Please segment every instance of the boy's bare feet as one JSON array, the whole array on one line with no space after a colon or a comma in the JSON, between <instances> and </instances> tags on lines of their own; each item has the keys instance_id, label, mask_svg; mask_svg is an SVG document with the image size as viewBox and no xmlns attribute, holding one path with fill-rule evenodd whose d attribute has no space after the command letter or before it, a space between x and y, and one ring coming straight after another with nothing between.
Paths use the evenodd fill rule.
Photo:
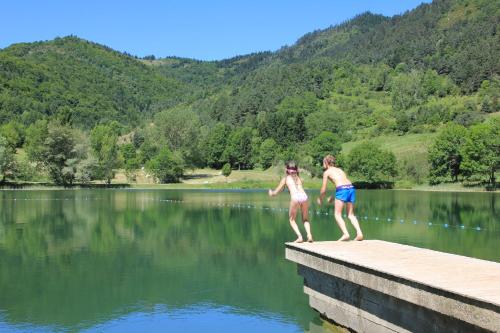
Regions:
<instances>
[{"instance_id":1,"label":"boy's bare feet","mask_svg":"<svg viewBox=\"0 0 500 333\"><path fill-rule=\"evenodd\" d=\"M313 237L312 239L312 235L310 235L309 237L308 235L307 241L310 243L314 242Z\"/></svg>"},{"instance_id":2,"label":"boy's bare feet","mask_svg":"<svg viewBox=\"0 0 500 333\"><path fill-rule=\"evenodd\" d=\"M298 238L293 242L296 243L303 243L303 239L302 238Z\"/></svg>"},{"instance_id":3,"label":"boy's bare feet","mask_svg":"<svg viewBox=\"0 0 500 333\"><path fill-rule=\"evenodd\" d=\"M354 240L357 241L362 241L364 238L362 234L359 235L358 234Z\"/></svg>"},{"instance_id":4,"label":"boy's bare feet","mask_svg":"<svg viewBox=\"0 0 500 333\"><path fill-rule=\"evenodd\" d=\"M337 240L339 241L345 241L349 240L350 236L347 234L348 235L343 235L342 237Z\"/></svg>"}]
</instances>

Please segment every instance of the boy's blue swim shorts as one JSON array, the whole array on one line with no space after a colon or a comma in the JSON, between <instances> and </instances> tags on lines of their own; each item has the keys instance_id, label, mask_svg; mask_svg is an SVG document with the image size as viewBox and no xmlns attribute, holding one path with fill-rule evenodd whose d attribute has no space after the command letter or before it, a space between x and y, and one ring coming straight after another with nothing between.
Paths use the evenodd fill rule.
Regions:
<instances>
[{"instance_id":1,"label":"boy's blue swim shorts","mask_svg":"<svg viewBox=\"0 0 500 333\"><path fill-rule=\"evenodd\" d=\"M355 201L355 197L356 195L354 186L351 184L347 185L344 185L336 187L335 198L344 202L349 202L354 203Z\"/></svg>"}]
</instances>

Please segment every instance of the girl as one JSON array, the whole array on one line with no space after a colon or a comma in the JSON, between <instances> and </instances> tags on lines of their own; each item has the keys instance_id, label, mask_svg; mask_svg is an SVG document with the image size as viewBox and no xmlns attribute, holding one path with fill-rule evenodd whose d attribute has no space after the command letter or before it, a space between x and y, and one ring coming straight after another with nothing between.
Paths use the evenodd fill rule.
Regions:
<instances>
[{"instance_id":1,"label":"girl","mask_svg":"<svg viewBox=\"0 0 500 333\"><path fill-rule=\"evenodd\" d=\"M289 221L292 228L298 237L295 241L297 243L303 242L303 238L297 225L295 220L296 218L297 210L300 206L302 213L302 219L307 235L307 242L313 242L313 240L308 219L308 198L302 186L302 181L299 176L297 164L292 161L286 162L286 176L282 179L277 187L274 191L270 189L269 192L269 196L275 196L283 189L285 185L287 186L291 197L289 212Z\"/></svg>"}]
</instances>

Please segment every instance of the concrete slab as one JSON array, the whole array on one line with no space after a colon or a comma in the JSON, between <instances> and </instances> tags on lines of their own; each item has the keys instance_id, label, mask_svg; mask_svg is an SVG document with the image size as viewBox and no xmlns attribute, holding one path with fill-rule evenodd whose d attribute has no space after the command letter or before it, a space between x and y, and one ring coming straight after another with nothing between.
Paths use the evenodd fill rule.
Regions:
<instances>
[{"instance_id":1,"label":"concrete slab","mask_svg":"<svg viewBox=\"0 0 500 333\"><path fill-rule=\"evenodd\" d=\"M339 242L335 241L308 243L286 243L288 247L295 248L353 264L422 284L500 306L500 263L488 261L394 243L377 240L368 240L360 242Z\"/></svg>"},{"instance_id":2,"label":"concrete slab","mask_svg":"<svg viewBox=\"0 0 500 333\"><path fill-rule=\"evenodd\" d=\"M500 263L493 262L377 240L369 240L361 242L340 242L286 243L286 258L299 264L299 274L305 278L305 291L310 297L310 304L329 318L356 330L367 331L367 325L376 325L384 331L419 331L419 327L426 327L427 331L440 331L444 328L455 327L460 331L465 328L469 331L484 330L496 332L500 330ZM358 307L357 318L351 310L342 314L339 309L351 309ZM356 323L357 327L351 327Z\"/></svg>"}]
</instances>

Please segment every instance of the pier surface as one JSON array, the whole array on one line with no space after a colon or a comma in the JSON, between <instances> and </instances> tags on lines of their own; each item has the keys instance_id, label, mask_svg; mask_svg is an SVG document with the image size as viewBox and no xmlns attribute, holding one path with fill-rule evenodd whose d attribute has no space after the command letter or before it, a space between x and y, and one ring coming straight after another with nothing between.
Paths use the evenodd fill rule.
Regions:
<instances>
[{"instance_id":1,"label":"pier surface","mask_svg":"<svg viewBox=\"0 0 500 333\"><path fill-rule=\"evenodd\" d=\"M449 331L462 332L485 331L500 332L500 263L482 260L399 244L375 240L359 242L338 242L286 243L286 258L298 264L299 274L303 276L305 281L304 292L309 295L311 306L328 318L342 325L359 332L432 332Z\"/></svg>"}]
</instances>

